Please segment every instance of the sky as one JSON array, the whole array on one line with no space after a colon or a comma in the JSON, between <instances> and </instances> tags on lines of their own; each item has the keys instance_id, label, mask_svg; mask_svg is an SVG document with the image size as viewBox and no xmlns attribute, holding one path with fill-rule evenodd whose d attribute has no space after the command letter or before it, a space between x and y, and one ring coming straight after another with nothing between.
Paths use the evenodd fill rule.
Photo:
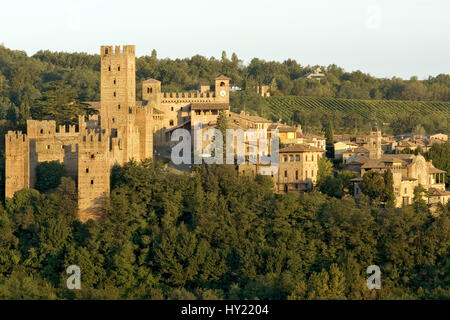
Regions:
<instances>
[{"instance_id":1,"label":"sky","mask_svg":"<svg viewBox=\"0 0 450 320\"><path fill-rule=\"evenodd\" d=\"M49 0L31 1L15 0L2 3L0 9L0 43L11 49L25 50L30 56L39 50L98 53L101 45L135 44L137 56L150 55L152 50L156 48L159 58L184 58L198 54L208 57L220 57L224 49L230 57L234 51L246 64L254 57L266 60L282 61L291 57L304 66L336 64L348 71L360 70L377 77L399 77L407 79L414 75L422 79L442 73L450 74L450 1L446 0L234 0L221 1L215 0L163 0L159 1L117 0Z\"/></svg>"}]
</instances>

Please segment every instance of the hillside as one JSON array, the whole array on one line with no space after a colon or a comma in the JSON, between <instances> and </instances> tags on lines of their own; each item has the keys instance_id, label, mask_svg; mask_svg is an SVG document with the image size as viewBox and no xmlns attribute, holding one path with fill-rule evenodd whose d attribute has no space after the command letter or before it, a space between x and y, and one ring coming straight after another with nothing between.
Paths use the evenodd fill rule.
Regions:
<instances>
[{"instance_id":1,"label":"hillside","mask_svg":"<svg viewBox=\"0 0 450 320\"><path fill-rule=\"evenodd\" d=\"M391 125L400 119L409 119L413 117L421 118L421 122L426 125L429 122L438 122L435 130L449 130L450 106L450 102L412 101L386 100L360 100L354 99L324 98L289 96L283 97L271 97L265 99L269 110L273 118L279 118L285 121L291 121L295 110L308 113L326 113L338 115L343 118L354 117L359 115L363 121L369 121L375 114L378 120Z\"/></svg>"}]
</instances>

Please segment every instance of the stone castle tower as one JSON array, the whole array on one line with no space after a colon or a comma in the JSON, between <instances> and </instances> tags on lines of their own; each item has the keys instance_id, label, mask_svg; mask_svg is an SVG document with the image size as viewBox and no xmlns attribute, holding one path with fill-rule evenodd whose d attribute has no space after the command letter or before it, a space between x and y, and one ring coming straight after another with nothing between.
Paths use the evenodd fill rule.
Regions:
<instances>
[{"instance_id":1,"label":"stone castle tower","mask_svg":"<svg viewBox=\"0 0 450 320\"><path fill-rule=\"evenodd\" d=\"M150 104L137 106L135 95L135 46L115 46L101 46L101 99L98 114L86 117L80 115L78 129L74 126L56 128L56 121L45 121L27 120L27 133L9 131L6 136L6 188L5 193L6 197L12 197L16 191L34 186L36 181L35 170L38 164L45 161L58 161L64 164L68 175L77 181L78 189L78 205L80 220L85 221L90 218L97 219L104 216L110 189L110 170L115 164L122 165L131 159L140 160L153 157L153 108Z\"/></svg>"},{"instance_id":2,"label":"stone castle tower","mask_svg":"<svg viewBox=\"0 0 450 320\"><path fill-rule=\"evenodd\" d=\"M378 127L377 122L375 121L372 127L371 133L370 134L368 147L369 151L369 158L372 159L380 159L382 155L382 146L381 148L382 140L382 134Z\"/></svg>"}]
</instances>

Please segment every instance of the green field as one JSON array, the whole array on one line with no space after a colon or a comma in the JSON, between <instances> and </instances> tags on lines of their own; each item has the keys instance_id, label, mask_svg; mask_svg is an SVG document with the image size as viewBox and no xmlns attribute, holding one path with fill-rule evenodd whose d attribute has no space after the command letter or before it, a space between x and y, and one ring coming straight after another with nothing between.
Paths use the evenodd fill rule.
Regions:
<instances>
[{"instance_id":1,"label":"green field","mask_svg":"<svg viewBox=\"0 0 450 320\"><path fill-rule=\"evenodd\" d=\"M378 119L388 122L395 118L411 115L414 111L425 117L431 115L440 117L446 121L450 116L450 102L409 101L387 100L363 100L349 99L327 98L304 97L294 96L286 96L284 97L274 97L266 98L270 111L275 118L280 118L287 121L291 118L293 111L297 109L310 112L316 111L331 112L329 113L338 112L344 115L353 114L358 114L366 119L370 119L375 113Z\"/></svg>"}]
</instances>

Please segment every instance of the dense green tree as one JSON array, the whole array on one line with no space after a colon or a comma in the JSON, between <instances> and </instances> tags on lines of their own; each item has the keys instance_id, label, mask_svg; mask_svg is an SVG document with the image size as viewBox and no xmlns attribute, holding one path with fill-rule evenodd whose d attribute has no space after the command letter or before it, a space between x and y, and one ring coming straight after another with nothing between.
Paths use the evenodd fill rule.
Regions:
<instances>
[{"instance_id":1,"label":"dense green tree","mask_svg":"<svg viewBox=\"0 0 450 320\"><path fill-rule=\"evenodd\" d=\"M52 161L48 162L40 162L36 168L36 179L35 188L41 192L45 192L55 188L59 186L61 182L61 178L66 174L65 166L58 161Z\"/></svg>"},{"instance_id":2,"label":"dense green tree","mask_svg":"<svg viewBox=\"0 0 450 320\"><path fill-rule=\"evenodd\" d=\"M395 201L396 201L394 192L394 188L393 184L394 184L392 171L389 169L384 173L383 177L384 181L384 189L383 200L386 204L387 206L391 206L391 207L395 206Z\"/></svg>"},{"instance_id":3,"label":"dense green tree","mask_svg":"<svg viewBox=\"0 0 450 320\"><path fill-rule=\"evenodd\" d=\"M385 183L383 178L379 172L371 170L364 174L363 179L361 183L361 191L369 197L373 201L375 200L382 201L385 194Z\"/></svg>"}]
</instances>

